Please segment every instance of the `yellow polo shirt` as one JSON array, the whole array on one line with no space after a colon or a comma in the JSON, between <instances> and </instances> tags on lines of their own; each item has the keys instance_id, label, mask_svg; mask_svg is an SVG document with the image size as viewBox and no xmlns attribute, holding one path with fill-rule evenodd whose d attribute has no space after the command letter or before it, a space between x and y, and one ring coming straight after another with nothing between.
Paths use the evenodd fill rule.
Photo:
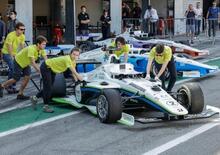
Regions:
<instances>
[{"instance_id":1,"label":"yellow polo shirt","mask_svg":"<svg viewBox=\"0 0 220 155\"><path fill-rule=\"evenodd\" d=\"M8 45L12 45L13 49L12 53L13 53L15 56L20 49L19 48L20 43L21 44L25 44L25 35L23 34L19 36L16 35L16 31L12 31L14 32L10 32L7 36L2 49L2 53L5 54L9 54L8 51Z\"/></svg>"},{"instance_id":2,"label":"yellow polo shirt","mask_svg":"<svg viewBox=\"0 0 220 155\"><path fill-rule=\"evenodd\" d=\"M166 62L169 62L171 60L172 56L172 49L170 47L166 46L164 48L164 52L163 50L162 55L157 55L156 51L156 47L155 47L150 51L149 55L149 59L152 59L150 60L154 59L158 64L162 64Z\"/></svg>"},{"instance_id":3,"label":"yellow polo shirt","mask_svg":"<svg viewBox=\"0 0 220 155\"><path fill-rule=\"evenodd\" d=\"M31 58L34 58L36 62L36 60L41 56L44 57L42 56L46 56L46 51L44 50L40 50L39 52L36 45L31 45L27 47L26 47L19 52L15 57L16 62L23 68L24 68L30 65L31 63Z\"/></svg>"},{"instance_id":4,"label":"yellow polo shirt","mask_svg":"<svg viewBox=\"0 0 220 155\"><path fill-rule=\"evenodd\" d=\"M54 58L48 59L46 61L46 65L55 73L61 73L65 71L69 68L75 68L76 66L76 61L71 59L70 55L65 55L67 56L62 56Z\"/></svg>"},{"instance_id":5,"label":"yellow polo shirt","mask_svg":"<svg viewBox=\"0 0 220 155\"><path fill-rule=\"evenodd\" d=\"M117 51L114 51L114 55L115 53L117 57L119 57L123 54L125 53L129 53L130 49L129 45L127 44L125 45L123 45L121 49ZM116 43L115 42L111 44L113 45L110 45L116 47Z\"/></svg>"}]
</instances>

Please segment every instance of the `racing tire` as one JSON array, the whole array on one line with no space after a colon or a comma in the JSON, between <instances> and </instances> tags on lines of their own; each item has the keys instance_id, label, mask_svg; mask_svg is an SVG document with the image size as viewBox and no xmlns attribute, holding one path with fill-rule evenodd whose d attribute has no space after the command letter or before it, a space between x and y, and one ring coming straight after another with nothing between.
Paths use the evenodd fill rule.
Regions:
<instances>
[{"instance_id":1,"label":"racing tire","mask_svg":"<svg viewBox=\"0 0 220 155\"><path fill-rule=\"evenodd\" d=\"M197 114L202 112L204 107L204 96L201 87L196 83L185 83L187 84L183 84L177 91L177 93L180 95L177 95L177 101L187 109L189 114Z\"/></svg>"},{"instance_id":2,"label":"racing tire","mask_svg":"<svg viewBox=\"0 0 220 155\"><path fill-rule=\"evenodd\" d=\"M121 119L122 114L122 110L121 97L119 91L115 89L104 89L102 94L101 94L98 96L96 105L97 115L99 119L102 123L114 123Z\"/></svg>"},{"instance_id":3,"label":"racing tire","mask_svg":"<svg viewBox=\"0 0 220 155\"><path fill-rule=\"evenodd\" d=\"M54 97L62 97L66 96L66 81L63 74L56 74L55 79L53 85L52 92L51 96Z\"/></svg>"},{"instance_id":4,"label":"racing tire","mask_svg":"<svg viewBox=\"0 0 220 155\"><path fill-rule=\"evenodd\" d=\"M80 50L81 48L82 53L89 51L96 48L96 46L93 42L89 41L87 41L79 45Z\"/></svg>"}]
</instances>

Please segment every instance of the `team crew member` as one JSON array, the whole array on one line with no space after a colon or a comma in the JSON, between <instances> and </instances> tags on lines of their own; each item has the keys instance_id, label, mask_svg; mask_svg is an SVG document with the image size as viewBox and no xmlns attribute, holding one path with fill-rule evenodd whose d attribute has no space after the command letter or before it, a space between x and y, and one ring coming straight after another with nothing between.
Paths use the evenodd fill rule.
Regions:
<instances>
[{"instance_id":1,"label":"team crew member","mask_svg":"<svg viewBox=\"0 0 220 155\"><path fill-rule=\"evenodd\" d=\"M176 81L177 74L176 72L176 68L173 56L172 55L172 50L170 47L162 45L163 44L159 44L151 50L149 55L147 67L146 74L147 72L146 79L150 79L150 72L152 64L153 60L154 61L156 69L159 71L155 76L155 80L159 80L159 78L162 82L162 88L168 92L170 92L172 89ZM165 77L164 72L167 67L170 73L170 77L169 82L167 88L165 86Z\"/></svg>"},{"instance_id":2,"label":"team crew member","mask_svg":"<svg viewBox=\"0 0 220 155\"><path fill-rule=\"evenodd\" d=\"M25 28L24 24L19 22L19 23L16 24L16 30L9 33L7 36L2 49L3 57L3 59L7 64L9 68L8 80L9 79L13 78L12 77L13 72L14 68L14 64L13 62L14 58L19 50L23 49L24 48L25 40L25 36L24 34ZM12 86L8 85L9 87L7 89L8 93L18 93L18 90L16 90L15 84Z\"/></svg>"},{"instance_id":3,"label":"team crew member","mask_svg":"<svg viewBox=\"0 0 220 155\"><path fill-rule=\"evenodd\" d=\"M51 97L52 88L55 78L56 74L65 72L68 69L70 69L72 73L72 75L75 81L81 80L79 81L82 81L83 80L81 76L77 73L75 68L76 66L76 58L77 60L80 54L80 50L77 48L73 48L70 54L65 56L62 56L46 60L46 61L41 64L40 68L43 81L43 91L39 92L36 96L32 96L31 99L33 105L36 105L37 101L39 97L43 96L44 105L43 110L45 112L53 112L53 111L48 105L50 101Z\"/></svg>"},{"instance_id":4,"label":"team crew member","mask_svg":"<svg viewBox=\"0 0 220 155\"><path fill-rule=\"evenodd\" d=\"M118 57L120 57L123 53L124 55L124 63L127 63L128 57L128 53L130 49L128 44L127 46L125 39L122 37L117 37L115 41L112 45L113 46L119 49L115 51L114 50L114 54Z\"/></svg>"},{"instance_id":5,"label":"team crew member","mask_svg":"<svg viewBox=\"0 0 220 155\"><path fill-rule=\"evenodd\" d=\"M78 15L79 25L79 33L82 35L88 35L89 33L88 23L90 22L89 14L87 13L86 12L86 6L81 6L81 11Z\"/></svg>"},{"instance_id":6,"label":"team crew member","mask_svg":"<svg viewBox=\"0 0 220 155\"><path fill-rule=\"evenodd\" d=\"M47 58L46 53L44 49L46 45L47 41L46 37L40 36L36 38L36 45L31 45L23 49L15 56L14 65L14 70L12 76L12 78L5 82L1 84L0 85L0 97L3 97L3 89L12 84L20 80L22 73L24 76L24 78L20 88L19 92L17 96L17 99L29 99L29 97L23 95L23 92L29 81L31 72L31 68L30 66L31 64L40 75L40 70L39 66L34 62L40 57L38 56L42 56L46 61Z\"/></svg>"}]
</instances>

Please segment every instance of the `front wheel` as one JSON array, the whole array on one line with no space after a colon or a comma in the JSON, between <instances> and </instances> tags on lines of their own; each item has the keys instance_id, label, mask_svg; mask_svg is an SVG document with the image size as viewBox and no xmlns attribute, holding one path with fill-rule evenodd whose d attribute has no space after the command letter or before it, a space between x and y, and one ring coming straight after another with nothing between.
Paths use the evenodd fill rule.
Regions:
<instances>
[{"instance_id":1,"label":"front wheel","mask_svg":"<svg viewBox=\"0 0 220 155\"><path fill-rule=\"evenodd\" d=\"M102 95L101 93L97 99L97 102L96 107L97 113L99 120L103 123L114 123L121 119L122 113L121 97L119 91L115 89L104 89Z\"/></svg>"},{"instance_id":2,"label":"front wheel","mask_svg":"<svg viewBox=\"0 0 220 155\"><path fill-rule=\"evenodd\" d=\"M187 84L183 84L177 91L179 95L177 97L177 101L181 104L187 109L189 114L197 114L202 112L204 107L204 96L202 91L200 87L197 83L185 83Z\"/></svg>"}]
</instances>

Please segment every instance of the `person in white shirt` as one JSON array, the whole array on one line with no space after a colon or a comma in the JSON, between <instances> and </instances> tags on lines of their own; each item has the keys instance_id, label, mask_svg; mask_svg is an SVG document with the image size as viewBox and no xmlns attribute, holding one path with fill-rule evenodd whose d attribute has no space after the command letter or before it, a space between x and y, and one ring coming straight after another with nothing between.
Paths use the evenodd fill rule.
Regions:
<instances>
[{"instance_id":1,"label":"person in white shirt","mask_svg":"<svg viewBox=\"0 0 220 155\"><path fill-rule=\"evenodd\" d=\"M156 35L157 29L157 22L159 18L157 12L157 10L153 8L153 7L149 5L144 15L144 19L148 20L147 21L147 25L148 27L150 23L150 35L154 35L152 36ZM149 28L148 29L149 31Z\"/></svg>"},{"instance_id":2,"label":"person in white shirt","mask_svg":"<svg viewBox=\"0 0 220 155\"><path fill-rule=\"evenodd\" d=\"M195 27L195 34L197 37L200 33L201 21L202 21L203 13L203 12L199 1L198 3L197 1L195 11L196 15L195 18L196 16Z\"/></svg>"}]
</instances>

